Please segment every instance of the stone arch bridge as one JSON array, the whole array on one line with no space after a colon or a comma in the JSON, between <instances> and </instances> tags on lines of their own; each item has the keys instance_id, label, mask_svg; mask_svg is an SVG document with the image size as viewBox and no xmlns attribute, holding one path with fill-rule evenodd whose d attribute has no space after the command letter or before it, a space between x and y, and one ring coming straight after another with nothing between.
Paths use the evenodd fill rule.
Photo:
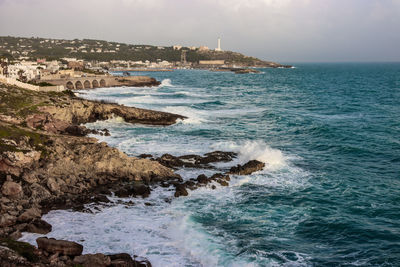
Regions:
<instances>
[{"instance_id":1,"label":"stone arch bridge","mask_svg":"<svg viewBox=\"0 0 400 267\"><path fill-rule=\"evenodd\" d=\"M147 76L132 76L128 77L108 76L103 75L101 76L77 77L71 77L58 79L54 79L44 80L47 82L56 85L63 85L67 89L73 90L98 88L101 87L127 86L151 86L160 84L155 79Z\"/></svg>"},{"instance_id":2,"label":"stone arch bridge","mask_svg":"<svg viewBox=\"0 0 400 267\"><path fill-rule=\"evenodd\" d=\"M116 78L114 77L100 76L94 76L92 77L85 77L67 78L50 80L46 80L46 82L57 85L62 85L67 89L73 90L74 89L88 89L113 86L116 84Z\"/></svg>"}]
</instances>

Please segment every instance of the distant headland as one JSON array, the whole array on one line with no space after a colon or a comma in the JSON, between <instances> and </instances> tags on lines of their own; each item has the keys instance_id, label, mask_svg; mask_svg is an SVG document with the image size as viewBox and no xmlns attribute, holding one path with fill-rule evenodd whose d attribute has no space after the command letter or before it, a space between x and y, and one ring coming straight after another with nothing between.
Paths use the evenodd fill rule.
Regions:
<instances>
[{"instance_id":1,"label":"distant headland","mask_svg":"<svg viewBox=\"0 0 400 267\"><path fill-rule=\"evenodd\" d=\"M254 57L246 56L240 53L229 51L222 51L220 43L220 39L218 39L218 47L215 49L211 49L205 46L195 47L196 46L185 47L180 45L168 46L136 45L98 40L85 39L81 40L77 39L71 40L60 39L38 38L34 37L30 38L5 36L0 37L0 58L6 58L10 61L35 61L40 62L57 60L66 67L69 65L75 68L79 68L84 67L94 71L128 69L162 69L197 68L237 68L260 67L281 68L289 66L269 61L264 61Z\"/></svg>"}]
</instances>

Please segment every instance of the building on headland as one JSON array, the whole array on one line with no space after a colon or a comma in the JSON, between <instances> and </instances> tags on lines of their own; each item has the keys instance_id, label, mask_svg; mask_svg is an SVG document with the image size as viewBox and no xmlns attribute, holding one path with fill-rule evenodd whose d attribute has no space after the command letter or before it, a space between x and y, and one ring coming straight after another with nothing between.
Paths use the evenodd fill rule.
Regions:
<instances>
[{"instance_id":1,"label":"building on headland","mask_svg":"<svg viewBox=\"0 0 400 267\"><path fill-rule=\"evenodd\" d=\"M209 51L210 50L209 47L205 46L200 46L198 50L201 51Z\"/></svg>"},{"instance_id":2,"label":"building on headland","mask_svg":"<svg viewBox=\"0 0 400 267\"><path fill-rule=\"evenodd\" d=\"M40 78L40 69L37 63L31 62L21 62L21 63L13 65L9 65L8 68L8 77L15 79L19 79L22 80L27 81Z\"/></svg>"},{"instance_id":3,"label":"building on headland","mask_svg":"<svg viewBox=\"0 0 400 267\"><path fill-rule=\"evenodd\" d=\"M68 68L70 68L76 70L83 70L84 68L84 62L82 61L69 61L68 64Z\"/></svg>"},{"instance_id":4,"label":"building on headland","mask_svg":"<svg viewBox=\"0 0 400 267\"><path fill-rule=\"evenodd\" d=\"M199 65L204 66L221 66L225 64L225 61L223 60L199 60Z\"/></svg>"},{"instance_id":5,"label":"building on headland","mask_svg":"<svg viewBox=\"0 0 400 267\"><path fill-rule=\"evenodd\" d=\"M174 45L173 48L173 50L181 50L182 48L182 46L180 45Z\"/></svg>"}]
</instances>

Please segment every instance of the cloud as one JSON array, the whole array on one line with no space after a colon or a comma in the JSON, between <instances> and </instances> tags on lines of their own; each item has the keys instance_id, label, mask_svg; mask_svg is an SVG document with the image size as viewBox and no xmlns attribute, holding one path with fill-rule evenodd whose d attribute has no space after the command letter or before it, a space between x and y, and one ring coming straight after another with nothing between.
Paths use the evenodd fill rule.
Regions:
<instances>
[{"instance_id":1,"label":"cloud","mask_svg":"<svg viewBox=\"0 0 400 267\"><path fill-rule=\"evenodd\" d=\"M400 60L400 36L396 33L400 27L400 0L218 0L67 0L0 0L0 35L29 36L37 36L61 38L91 38L136 43L144 43L166 45L180 44L187 45L207 45L215 48L217 36L221 36L223 49L235 50L266 59L281 61L351 61Z\"/></svg>"}]
</instances>

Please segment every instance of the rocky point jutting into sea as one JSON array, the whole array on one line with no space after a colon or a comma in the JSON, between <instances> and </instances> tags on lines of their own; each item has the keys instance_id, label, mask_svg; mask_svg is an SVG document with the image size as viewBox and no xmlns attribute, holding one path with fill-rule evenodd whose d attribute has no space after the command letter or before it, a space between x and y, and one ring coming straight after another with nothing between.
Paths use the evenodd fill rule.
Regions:
<instances>
[{"instance_id":1,"label":"rocky point jutting into sea","mask_svg":"<svg viewBox=\"0 0 400 267\"><path fill-rule=\"evenodd\" d=\"M212 163L232 161L237 155L232 152L215 151L203 155L192 155L176 156L165 154L160 157L144 154L139 157L132 157L92 137L87 137L88 134L109 135L108 129L89 129L81 124L120 117L126 122L157 126L169 126L187 117L175 114L124 106L112 103L86 100L76 97L71 91L59 92L37 92L0 84L0 203L1 207L0 224L0 261L3 266L80 266L152 266L146 259L132 259L132 251L123 251L119 254L106 255L100 253L82 255L82 246L77 243L64 240L49 239L41 237L37 239L38 248L16 240L21 237L21 232L32 232L44 235L52 231L52 225L41 219L42 215L53 209L71 209L85 212L85 203L109 203L107 196L114 194L120 197L147 197L151 192L150 185L158 184L161 186L174 188L176 197L188 195L188 190L193 190L216 181L220 186L227 186L230 179L230 174L245 175L262 169L265 164L254 159L243 165L233 166L225 172L215 174L209 177L202 175L185 181L173 170L183 166L194 168L207 169Z\"/></svg>"}]
</instances>

